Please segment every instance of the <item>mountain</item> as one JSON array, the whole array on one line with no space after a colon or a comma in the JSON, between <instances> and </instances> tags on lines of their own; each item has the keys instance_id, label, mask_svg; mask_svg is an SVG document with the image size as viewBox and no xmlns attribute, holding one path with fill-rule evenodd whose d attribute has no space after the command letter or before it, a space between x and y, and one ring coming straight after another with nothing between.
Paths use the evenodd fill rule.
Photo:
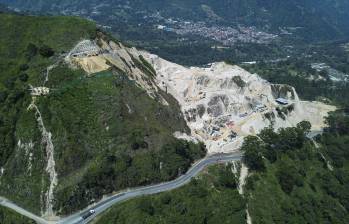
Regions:
<instances>
[{"instance_id":1,"label":"mountain","mask_svg":"<svg viewBox=\"0 0 349 224\"><path fill-rule=\"evenodd\" d=\"M55 0L46 1L14 0L16 1L2 0L1 2L23 10L30 10L46 12L64 12L81 13L87 16L96 17L98 22L100 13L108 17L119 15L121 16L120 20L127 19L131 17L137 18L145 13L149 15L154 13L158 13L165 18L175 18L193 21L204 21L213 24L221 24L251 26L255 26L261 29L273 32L279 32L281 28L292 30L301 37L310 40L326 40L336 38L348 37L349 31L348 25L349 17L349 3L345 0L328 0L322 1L314 0L276 1L254 0L240 1L242 0L224 0L220 1L204 0L167 0L163 1L157 0L144 1L134 0L125 2L118 0L105 0L101 1L87 0L72 1L70 0L59 1Z\"/></svg>"},{"instance_id":2,"label":"mountain","mask_svg":"<svg viewBox=\"0 0 349 224\"><path fill-rule=\"evenodd\" d=\"M245 1L235 0L223 0L219 1L203 0L166 0L162 1L156 0L143 1L135 0L128 1L118 0L104 0L100 1L92 0L62 0L35 1L29 0L0 0L0 2L9 5L13 10L37 14L73 15L83 17L96 22L102 29L106 30L124 42L153 53L173 62L190 66L200 66L215 61L231 60L235 62L258 61L270 61L291 56L298 59L301 54L304 60L311 60L305 52L319 52L306 49L315 43L322 43L326 49L333 47L327 43L339 40L343 41L348 39L349 31L348 1L342 0L329 0L323 1L313 0L279 1L249 0Z\"/></svg>"},{"instance_id":3,"label":"mountain","mask_svg":"<svg viewBox=\"0 0 349 224\"><path fill-rule=\"evenodd\" d=\"M0 14L0 50L0 194L8 198L29 210L48 219L55 219L86 207L98 201L104 196L123 189L167 181L176 178L187 170L196 161L208 154L225 153L238 150L243 145L245 136L262 133L264 128L273 127L272 131L282 128L275 142L291 152L288 146L296 148L311 143L305 137L305 131L318 130L325 126L324 117L337 108L318 102L301 101L293 87L283 84L273 84L237 66L223 62L213 63L204 67L186 67L166 60L158 56L123 43L97 28L93 22L73 17ZM255 155L256 150L247 148L251 157L257 156L257 162L272 155L264 151ZM241 218L245 204L239 202L237 214ZM305 118L310 123L296 125ZM273 148L272 143L262 147ZM253 169L255 164L247 163Z\"/></svg>"},{"instance_id":4,"label":"mountain","mask_svg":"<svg viewBox=\"0 0 349 224\"><path fill-rule=\"evenodd\" d=\"M304 137L307 128L304 122L296 128L287 128L275 132L268 128L264 130L256 137L247 138L242 148L245 152L244 163L235 162L210 167L187 185L177 190L139 198L116 205L96 221L101 224L121 224L144 223L156 223L160 222L173 223L206 223L210 224L221 223L239 224L244 223L312 223L348 223L349 219L348 209L349 205L348 189L349 185L348 179L349 175L348 168L349 154L347 149L349 145L348 138L348 127L349 118L332 116L337 122L330 126L331 131L327 131L314 142ZM346 131L340 131L336 127L347 126Z\"/></svg>"},{"instance_id":5,"label":"mountain","mask_svg":"<svg viewBox=\"0 0 349 224\"><path fill-rule=\"evenodd\" d=\"M0 13L2 13L10 11L6 5L2 4L0 4Z\"/></svg>"},{"instance_id":6,"label":"mountain","mask_svg":"<svg viewBox=\"0 0 349 224\"><path fill-rule=\"evenodd\" d=\"M0 14L1 26L0 47L0 154L0 194L16 202L20 205L36 213L50 217L61 214L66 214L86 206L104 195L124 188L168 180L174 178L187 169L193 161L205 155L205 149L202 145L179 140L172 135L176 132L188 133L188 128L177 104L173 97L160 90L149 96L144 88L129 79L125 72L115 67L91 76L75 66L65 63L65 56L81 40L110 39L98 31L93 23L81 19L69 17L43 17ZM137 59L137 64L132 65L147 83L152 83L150 67Z\"/></svg>"}]
</instances>

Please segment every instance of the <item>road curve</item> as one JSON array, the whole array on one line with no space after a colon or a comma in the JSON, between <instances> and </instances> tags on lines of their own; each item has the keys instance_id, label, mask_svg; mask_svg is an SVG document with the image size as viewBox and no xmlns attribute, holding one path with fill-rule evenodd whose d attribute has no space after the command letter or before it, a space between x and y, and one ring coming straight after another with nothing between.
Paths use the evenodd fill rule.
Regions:
<instances>
[{"instance_id":1,"label":"road curve","mask_svg":"<svg viewBox=\"0 0 349 224\"><path fill-rule=\"evenodd\" d=\"M18 206L12 202L4 198L0 197L0 206L7 207L25 216L34 220L40 224L47 224L51 223L64 224L85 224L90 222L97 216L102 213L109 208L118 203L122 202L126 200L145 195L149 195L172 190L180 187L184 185L190 181L192 177L197 175L206 167L212 164L219 163L223 163L233 161L241 160L242 156L242 152L236 152L231 154L219 154L206 157L193 165L184 175L172 181L155 185L131 189L121 192L106 198L90 207L64 218L57 222L51 222L44 219ZM322 130L310 132L307 136L309 139L313 139L316 135L322 134ZM92 209L96 210L94 214L85 219L82 218Z\"/></svg>"},{"instance_id":2,"label":"road curve","mask_svg":"<svg viewBox=\"0 0 349 224\"><path fill-rule=\"evenodd\" d=\"M241 160L243 154L240 152L236 152L231 154L219 154L206 157L193 165L187 172L187 173L176 179L172 181L168 182L145 187L142 187L124 191L109 197L90 207L80 212L63 219L57 223L62 224L85 224L90 222L97 216L102 213L109 208L116 204L124 201L130 199L141 196L154 194L175 189L180 187L188 183L191 179L191 178L196 176L206 167L213 164ZM311 131L307 136L309 139L313 139L316 135L322 134L322 130L317 131ZM83 220L83 216L87 215L90 209L96 210L94 214Z\"/></svg>"},{"instance_id":3,"label":"road curve","mask_svg":"<svg viewBox=\"0 0 349 224\"><path fill-rule=\"evenodd\" d=\"M78 213L72 215L63 219L58 222L60 224L85 224L90 222L97 216L116 204L133 198L146 195L150 195L158 193L172 190L180 187L190 182L191 178L196 176L206 167L210 165L218 163L222 163L241 160L242 156L242 152L237 152L232 154L220 154L207 157L194 164L187 172L187 173L172 181L155 185L143 187L127 190L106 198L94 205ZM95 210L95 213L87 218L82 217L87 215L91 209Z\"/></svg>"},{"instance_id":4,"label":"road curve","mask_svg":"<svg viewBox=\"0 0 349 224\"><path fill-rule=\"evenodd\" d=\"M81 211L64 218L56 222L46 220L20 207L14 203L9 200L5 198L0 197L0 206L6 207L35 221L40 224L49 224L53 223L60 224L85 224L90 222L97 216L116 204L133 198L146 195L150 195L172 190L180 187L190 182L191 178L196 176L205 168L210 165L220 163L224 163L228 162L241 160L242 156L242 152L237 152L229 154L220 154L208 156L192 165L192 167L183 175L176 179L172 181L153 185L131 189L126 190L111 196L107 197L101 201ZM95 210L95 213L91 215L84 219L91 209Z\"/></svg>"}]
</instances>

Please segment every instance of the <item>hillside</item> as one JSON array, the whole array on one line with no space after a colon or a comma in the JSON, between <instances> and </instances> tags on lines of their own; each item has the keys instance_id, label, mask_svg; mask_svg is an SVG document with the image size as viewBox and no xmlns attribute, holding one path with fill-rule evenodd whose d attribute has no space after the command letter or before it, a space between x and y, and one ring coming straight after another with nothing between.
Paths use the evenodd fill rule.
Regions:
<instances>
[{"instance_id":1,"label":"hillside","mask_svg":"<svg viewBox=\"0 0 349 224\"><path fill-rule=\"evenodd\" d=\"M187 67L171 62L151 53L126 45L97 28L94 23L74 17L27 16L0 14L0 29L5 31L0 37L0 191L0 195L7 197L27 209L48 219L55 219L86 207L100 200L104 196L127 188L167 181L175 178L182 174L197 160L209 154L237 151L243 144L244 137L261 134L266 127L281 128L279 141L282 133L290 131L284 138L291 144L295 140L305 144L311 144L310 140L306 140L302 128L296 125L303 120L308 120L314 132L325 127L324 119L335 107L321 103L300 100L293 86L282 84L273 84L235 65L223 62L213 63L204 67ZM241 202L236 208L236 215L241 219L245 207ZM240 198L234 189L228 189L234 198ZM218 196L213 193L207 200ZM301 145L295 145L294 149L300 149Z\"/></svg>"},{"instance_id":2,"label":"hillside","mask_svg":"<svg viewBox=\"0 0 349 224\"><path fill-rule=\"evenodd\" d=\"M325 126L324 119L330 111L335 111L335 107L318 102L310 102L300 100L297 93L293 87L283 84L272 84L262 79L256 74L252 74L235 65L228 64L224 62L213 63L203 67L186 67L167 61L156 55L125 46L119 43L98 39L97 42L86 40L80 42L66 57L66 61L72 65L80 67L93 76L94 73L109 69L114 66L123 71L152 97L159 99L164 105L169 103L158 94L162 91L170 94L177 100L191 133L176 132L175 134L178 138L204 142L210 154L221 152L231 152L236 150L240 147L244 137L257 134L263 128L271 125L275 128L294 126L303 120L311 122L314 131L318 131ZM287 101L284 105L277 102L279 97ZM137 66L144 62L144 66Z\"/></svg>"},{"instance_id":3,"label":"hillside","mask_svg":"<svg viewBox=\"0 0 349 224\"><path fill-rule=\"evenodd\" d=\"M162 16L195 21L206 21L210 23L237 24L248 26L254 26L271 31L277 31L281 28L300 28L301 30L295 32L306 39L328 39L342 37L349 34L348 24L349 18L349 3L344 0L328 0L320 2L316 0L296 1L274 1L254 0L243 1L237 0L225 0L221 1L203 0L178 0L174 1L170 0L164 1L156 0L146 1L138 1L134 0L126 3L125 7L119 9L127 13L126 18L131 17L140 11L145 10L151 13L159 12ZM54 0L46 1L32 1L18 0L14 1L2 0L1 3L6 3L14 7L30 10L50 11L54 12L67 10L72 11L75 9L84 9L91 12L97 9L107 9L107 7L117 8L124 1L114 0L106 0L102 1L86 0L73 1L69 0L59 1ZM130 7L128 11L126 6Z\"/></svg>"},{"instance_id":4,"label":"hillside","mask_svg":"<svg viewBox=\"0 0 349 224\"><path fill-rule=\"evenodd\" d=\"M246 167L241 168L241 164L236 163L213 167L184 187L173 191L145 197L126 202L115 206L99 218L95 223L122 223L120 224L169 222L178 223L251 223L256 224L307 223L311 224L324 223L348 223L349 219L348 206L349 199L348 194L349 174L348 163L349 155L347 149L349 145L348 136L348 118L340 114L334 114L328 119L330 126L326 133L313 142L304 137L310 129L305 122L295 128L288 128L275 132L270 129L264 129L258 137L249 137L241 149L245 151L244 163L248 165L249 174L246 175Z\"/></svg>"},{"instance_id":5,"label":"hillside","mask_svg":"<svg viewBox=\"0 0 349 224\"><path fill-rule=\"evenodd\" d=\"M43 1L21 0L0 0L0 3L5 3L18 10L30 10L29 13L71 15L83 17L95 21L100 26L121 40L139 48L145 49L166 59L183 65L198 66L216 61L231 60L235 62L276 60L290 56L297 59L302 55L303 60L312 60L309 56L317 53L308 48L309 44L320 43L326 48L333 48L328 42L348 40L349 30L349 6L347 0L329 0L323 1L313 0L279 1L249 0L245 1L235 0L223 0L219 1L205 0L169 0L161 1L157 0L141 1L105 0L101 1L89 0L79 0L75 1L67 0L59 1L55 0Z\"/></svg>"},{"instance_id":6,"label":"hillside","mask_svg":"<svg viewBox=\"0 0 349 224\"><path fill-rule=\"evenodd\" d=\"M157 223L161 222L170 223L185 223L190 224L203 223L212 224L219 223L240 224L245 223L246 211L246 204L244 199L239 193L237 189L238 179L232 171L236 165L228 164L230 165L219 165L210 167L202 174L198 177L192 180L191 183L179 189L173 191L135 199L114 207L95 221L99 224L126 224Z\"/></svg>"},{"instance_id":7,"label":"hillside","mask_svg":"<svg viewBox=\"0 0 349 224\"><path fill-rule=\"evenodd\" d=\"M172 97L161 91L151 97L138 85L129 79L122 70L115 67L91 77L78 68L72 69L64 60L65 55L82 39L95 39L99 34L94 24L81 19L69 17L43 17L0 14L0 30L4 31L0 36L0 102L1 106L0 119L0 147L1 157L0 194L16 202L20 205L34 212L51 218L55 215L70 213L75 210L84 207L108 193L133 186L144 185L171 179L187 169L193 161L205 155L205 148L201 145L178 140L172 136L175 131L186 133L188 129L176 102ZM157 98L166 99L167 105L162 104ZM145 68L140 62L137 66Z\"/></svg>"}]
</instances>

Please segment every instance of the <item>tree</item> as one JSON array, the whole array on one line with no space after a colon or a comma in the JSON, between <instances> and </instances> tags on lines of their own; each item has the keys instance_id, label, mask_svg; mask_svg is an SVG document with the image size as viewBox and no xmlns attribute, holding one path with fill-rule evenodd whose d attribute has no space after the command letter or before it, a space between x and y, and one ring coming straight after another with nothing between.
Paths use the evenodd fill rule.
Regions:
<instances>
[{"instance_id":1,"label":"tree","mask_svg":"<svg viewBox=\"0 0 349 224\"><path fill-rule=\"evenodd\" d=\"M298 149L302 148L303 144L304 144L305 138L304 132L300 129L296 128L283 128L279 130L279 140L276 145L277 149L279 149L283 151L286 151Z\"/></svg>"},{"instance_id":2,"label":"tree","mask_svg":"<svg viewBox=\"0 0 349 224\"><path fill-rule=\"evenodd\" d=\"M0 103L6 102L4 101L6 100L8 95L7 92L3 91L0 91Z\"/></svg>"},{"instance_id":3,"label":"tree","mask_svg":"<svg viewBox=\"0 0 349 224\"><path fill-rule=\"evenodd\" d=\"M263 158L263 151L265 150L263 142L257 137L253 136L248 136L250 137L245 138L245 141L242 147L242 151L244 151L244 155L243 160L248 167L252 170L259 171L263 171L265 170L265 166Z\"/></svg>"},{"instance_id":4,"label":"tree","mask_svg":"<svg viewBox=\"0 0 349 224\"><path fill-rule=\"evenodd\" d=\"M302 177L299 173L299 171L292 165L287 164L283 163L279 168L276 174L277 177L280 185L282 189L285 193L290 194L295 186L303 186L303 181Z\"/></svg>"},{"instance_id":5,"label":"tree","mask_svg":"<svg viewBox=\"0 0 349 224\"><path fill-rule=\"evenodd\" d=\"M328 125L329 126L326 131L332 133L342 135L349 134L349 117L340 113L333 113L328 117L326 118L326 122Z\"/></svg>"},{"instance_id":6,"label":"tree","mask_svg":"<svg viewBox=\"0 0 349 224\"><path fill-rule=\"evenodd\" d=\"M231 169L231 165L228 166L224 168L226 169L221 169L219 173L218 179L219 181L219 185L226 188L231 188L235 189L237 186L237 181L238 181L236 177L232 171Z\"/></svg>"},{"instance_id":7,"label":"tree","mask_svg":"<svg viewBox=\"0 0 349 224\"><path fill-rule=\"evenodd\" d=\"M53 56L55 52L54 51L52 48L46 45L43 45L39 50L40 55L44 57L48 58Z\"/></svg>"},{"instance_id":8,"label":"tree","mask_svg":"<svg viewBox=\"0 0 349 224\"><path fill-rule=\"evenodd\" d=\"M21 71L25 71L29 69L29 68L28 64L22 64L21 66L20 64L20 69Z\"/></svg>"},{"instance_id":9,"label":"tree","mask_svg":"<svg viewBox=\"0 0 349 224\"><path fill-rule=\"evenodd\" d=\"M268 127L268 128L263 129L258 136L266 143L269 144L273 144L278 141L279 141L279 137L277 133L276 133L272 127Z\"/></svg>"},{"instance_id":10,"label":"tree","mask_svg":"<svg viewBox=\"0 0 349 224\"><path fill-rule=\"evenodd\" d=\"M308 121L303 121L297 124L297 128L301 130L306 134L307 134L311 131L311 127L312 127L310 122Z\"/></svg>"},{"instance_id":11,"label":"tree","mask_svg":"<svg viewBox=\"0 0 349 224\"><path fill-rule=\"evenodd\" d=\"M31 43L29 43L26 50L26 56L29 60L33 58L33 57L37 55L38 50L37 46Z\"/></svg>"},{"instance_id":12,"label":"tree","mask_svg":"<svg viewBox=\"0 0 349 224\"><path fill-rule=\"evenodd\" d=\"M151 200L150 200L146 198L142 198L139 203L139 209L148 214L152 216L154 215L155 211L155 210L152 204Z\"/></svg>"},{"instance_id":13,"label":"tree","mask_svg":"<svg viewBox=\"0 0 349 224\"><path fill-rule=\"evenodd\" d=\"M262 155L258 150L259 149L248 149L250 150L246 150L244 156L243 160L246 165L252 170L259 171L263 171L265 170L265 166Z\"/></svg>"},{"instance_id":14,"label":"tree","mask_svg":"<svg viewBox=\"0 0 349 224\"><path fill-rule=\"evenodd\" d=\"M20 75L19 78L22 82L27 82L29 77L28 76L26 73L24 73Z\"/></svg>"}]
</instances>

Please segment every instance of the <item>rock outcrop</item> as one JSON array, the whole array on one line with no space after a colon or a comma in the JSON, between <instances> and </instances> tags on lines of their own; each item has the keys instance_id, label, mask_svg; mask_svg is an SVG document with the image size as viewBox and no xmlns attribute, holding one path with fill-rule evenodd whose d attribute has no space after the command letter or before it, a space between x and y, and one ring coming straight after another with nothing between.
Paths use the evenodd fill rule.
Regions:
<instances>
[{"instance_id":1,"label":"rock outcrop","mask_svg":"<svg viewBox=\"0 0 349 224\"><path fill-rule=\"evenodd\" d=\"M210 153L234 151L239 148L245 136L257 134L260 130L271 125L277 128L293 126L304 120L310 121L315 130L321 129L324 125L324 117L331 111L335 109L335 107L316 102L301 101L293 87L286 85L272 84L261 78L256 74L251 74L237 66L227 64L223 62L210 64L208 68L199 68L195 67L187 68L167 61L155 55L150 54L146 52L142 52L143 56L152 64L157 74L157 85L174 96L180 104L193 136L206 143ZM283 98L288 103L285 105L279 104L276 99Z\"/></svg>"},{"instance_id":2,"label":"rock outcrop","mask_svg":"<svg viewBox=\"0 0 349 224\"><path fill-rule=\"evenodd\" d=\"M166 105L166 101L156 93L161 90L172 95L179 102L183 114L191 131L191 138L204 142L208 149L209 153L237 151L246 135L254 135L264 128L271 125L275 128L294 126L301 121L306 120L310 121L314 129L321 129L324 125L324 117L335 107L316 102L300 101L294 88L288 85L272 84L263 79L256 74L252 74L237 66L227 64L223 62L210 64L207 68L192 67L188 68L165 60L157 56L144 51L126 47L120 43L101 38L97 40L89 42L91 53L78 54L75 49L81 49L77 47L65 58L69 63L77 65L90 74L112 68L117 69L127 74L131 80L135 80L138 85L146 90L151 97L159 99ZM284 103L280 104L277 100L281 99Z\"/></svg>"}]
</instances>

